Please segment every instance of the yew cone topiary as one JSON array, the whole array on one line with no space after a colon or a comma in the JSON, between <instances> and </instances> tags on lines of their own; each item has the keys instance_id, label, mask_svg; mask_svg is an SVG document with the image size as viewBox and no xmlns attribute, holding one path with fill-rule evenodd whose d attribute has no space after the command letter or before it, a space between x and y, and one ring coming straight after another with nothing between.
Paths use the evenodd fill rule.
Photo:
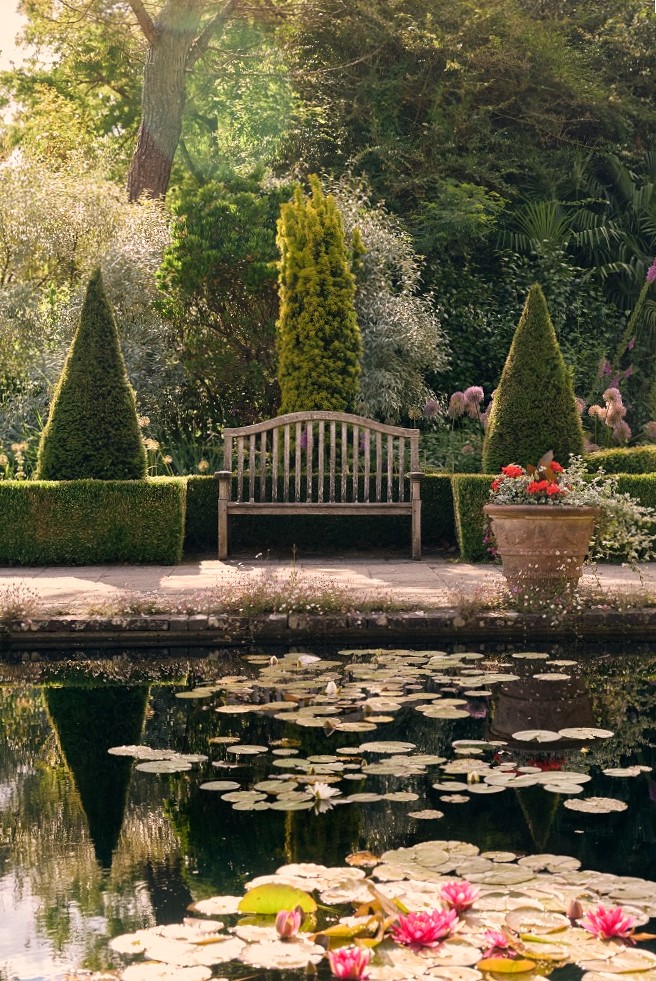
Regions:
<instances>
[{"instance_id":1,"label":"yew cone topiary","mask_svg":"<svg viewBox=\"0 0 656 981\"><path fill-rule=\"evenodd\" d=\"M146 476L146 456L137 418L134 392L129 383L120 347L116 325L110 305L105 293L100 270L95 270L89 282L79 325L74 337L52 402L48 421L41 438L36 477L48 480L65 480L86 478L107 479L140 479Z\"/></svg>"},{"instance_id":2,"label":"yew cone topiary","mask_svg":"<svg viewBox=\"0 0 656 981\"><path fill-rule=\"evenodd\" d=\"M353 409L359 390L361 339L354 308L355 279L351 270L339 213L333 197L324 195L318 177L312 177L310 198L297 189L294 199L282 207L278 225L280 314L277 324L278 377L282 397L281 413L309 410L347 411Z\"/></svg>"},{"instance_id":3,"label":"yew cone topiary","mask_svg":"<svg viewBox=\"0 0 656 981\"><path fill-rule=\"evenodd\" d=\"M557 461L567 466L570 455L580 455L583 451L583 434L570 374L563 360L544 296L538 284L531 286L492 404L483 449L483 472L494 473L507 464L535 465L546 452L552 450Z\"/></svg>"}]
</instances>

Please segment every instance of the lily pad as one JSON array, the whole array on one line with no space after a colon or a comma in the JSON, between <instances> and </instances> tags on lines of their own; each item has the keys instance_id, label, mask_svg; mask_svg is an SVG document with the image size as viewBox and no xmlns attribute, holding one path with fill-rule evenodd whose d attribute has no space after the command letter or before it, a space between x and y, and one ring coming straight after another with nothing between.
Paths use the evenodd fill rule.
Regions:
<instances>
[{"instance_id":1,"label":"lily pad","mask_svg":"<svg viewBox=\"0 0 656 981\"><path fill-rule=\"evenodd\" d=\"M305 912L314 912L317 908L316 902L311 895L301 890L282 884L269 883L249 890L241 900L238 907L240 912L264 915L275 915L281 910L291 910L298 906Z\"/></svg>"}]
</instances>

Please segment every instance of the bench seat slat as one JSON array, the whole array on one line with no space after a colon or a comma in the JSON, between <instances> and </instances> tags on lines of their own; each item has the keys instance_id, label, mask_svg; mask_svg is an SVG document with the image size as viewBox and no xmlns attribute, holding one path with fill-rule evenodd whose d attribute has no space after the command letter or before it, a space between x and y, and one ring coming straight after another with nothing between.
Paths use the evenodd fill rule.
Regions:
<instances>
[{"instance_id":1,"label":"bench seat slat","mask_svg":"<svg viewBox=\"0 0 656 981\"><path fill-rule=\"evenodd\" d=\"M284 515L305 514L363 515L368 514L372 515L411 514L411 502L375 503L325 503L292 502L288 504L269 504L258 502L242 502L230 501L227 506L230 513L237 514L280 514Z\"/></svg>"}]
</instances>

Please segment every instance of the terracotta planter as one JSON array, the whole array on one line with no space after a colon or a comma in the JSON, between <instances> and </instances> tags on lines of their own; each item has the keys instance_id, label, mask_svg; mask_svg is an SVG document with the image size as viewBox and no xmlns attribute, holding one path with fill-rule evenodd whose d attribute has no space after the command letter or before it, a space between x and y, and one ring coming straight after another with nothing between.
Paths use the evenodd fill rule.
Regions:
<instances>
[{"instance_id":1,"label":"terracotta planter","mask_svg":"<svg viewBox=\"0 0 656 981\"><path fill-rule=\"evenodd\" d=\"M492 531L496 539L498 552L502 561L502 571L510 586L536 588L555 591L575 587L580 579L595 522L600 513L599 508L561 505L501 505L489 504L484 507L484 513L491 519Z\"/></svg>"}]
</instances>

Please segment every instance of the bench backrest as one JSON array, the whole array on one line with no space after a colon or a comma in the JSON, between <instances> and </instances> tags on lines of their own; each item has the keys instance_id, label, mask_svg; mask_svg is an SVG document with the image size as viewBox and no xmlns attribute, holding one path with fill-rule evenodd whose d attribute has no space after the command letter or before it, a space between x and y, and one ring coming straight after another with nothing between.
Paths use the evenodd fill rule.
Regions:
<instances>
[{"instance_id":1,"label":"bench backrest","mask_svg":"<svg viewBox=\"0 0 656 981\"><path fill-rule=\"evenodd\" d=\"M224 429L224 470L234 472L237 482L237 501L250 501L340 503L408 501L410 497L407 473L419 471L418 430L390 426L359 416L327 411L312 411L283 415L252 426Z\"/></svg>"}]
</instances>

